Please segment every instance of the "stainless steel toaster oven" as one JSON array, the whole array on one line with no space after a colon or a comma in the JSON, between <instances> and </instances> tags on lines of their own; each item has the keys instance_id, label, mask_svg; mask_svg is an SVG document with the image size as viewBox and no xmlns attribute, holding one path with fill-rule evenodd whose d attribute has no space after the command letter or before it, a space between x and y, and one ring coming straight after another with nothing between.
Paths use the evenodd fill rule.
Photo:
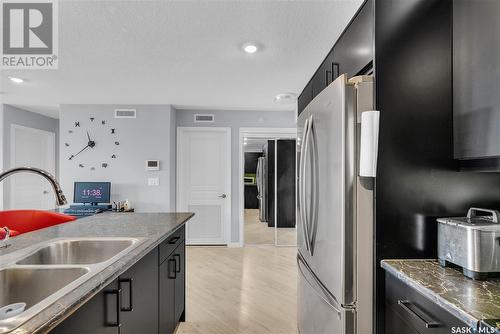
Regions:
<instances>
[{"instance_id":1,"label":"stainless steel toaster oven","mask_svg":"<svg viewBox=\"0 0 500 334\"><path fill-rule=\"evenodd\" d=\"M470 208L467 213L467 217L443 218L438 219L438 257L439 263L443 266L449 266L449 265L461 267L464 275L470 278L477 279L486 279L490 277L500 277L500 221L499 223L500 212L493 210L477 208Z\"/></svg>"}]
</instances>

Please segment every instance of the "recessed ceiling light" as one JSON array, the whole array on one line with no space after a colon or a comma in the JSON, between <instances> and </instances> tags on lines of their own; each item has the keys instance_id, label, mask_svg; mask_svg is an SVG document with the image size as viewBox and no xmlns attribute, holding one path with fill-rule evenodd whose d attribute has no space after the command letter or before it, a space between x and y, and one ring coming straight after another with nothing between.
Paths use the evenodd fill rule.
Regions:
<instances>
[{"instance_id":1,"label":"recessed ceiling light","mask_svg":"<svg viewBox=\"0 0 500 334\"><path fill-rule=\"evenodd\" d=\"M297 94L293 93L279 93L281 94L277 94L274 98L273 101L278 104L290 104L295 103L297 96Z\"/></svg>"},{"instance_id":2,"label":"recessed ceiling light","mask_svg":"<svg viewBox=\"0 0 500 334\"><path fill-rule=\"evenodd\" d=\"M19 84L24 82L24 80L20 78L10 76L8 77L12 82L17 83Z\"/></svg>"},{"instance_id":3,"label":"recessed ceiling light","mask_svg":"<svg viewBox=\"0 0 500 334\"><path fill-rule=\"evenodd\" d=\"M252 54L258 51L259 49L258 45L255 43L248 42L250 43L245 43L242 47L243 51L249 54Z\"/></svg>"}]
</instances>

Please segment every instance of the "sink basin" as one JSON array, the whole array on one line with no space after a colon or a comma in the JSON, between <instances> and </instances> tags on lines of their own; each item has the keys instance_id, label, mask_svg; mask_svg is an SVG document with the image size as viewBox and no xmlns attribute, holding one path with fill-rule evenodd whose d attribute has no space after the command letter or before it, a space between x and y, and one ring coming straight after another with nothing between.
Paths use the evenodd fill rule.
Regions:
<instances>
[{"instance_id":1,"label":"sink basin","mask_svg":"<svg viewBox=\"0 0 500 334\"><path fill-rule=\"evenodd\" d=\"M94 264L106 261L110 259L114 256L135 244L138 240L131 238L113 239L97 238L95 239L72 239L56 241L52 242L17 262L18 265L81 265Z\"/></svg>"},{"instance_id":2,"label":"sink basin","mask_svg":"<svg viewBox=\"0 0 500 334\"><path fill-rule=\"evenodd\" d=\"M86 268L7 268L0 271L0 307L16 303L23 302L27 304L26 309L40 302L85 274L90 270Z\"/></svg>"}]
</instances>

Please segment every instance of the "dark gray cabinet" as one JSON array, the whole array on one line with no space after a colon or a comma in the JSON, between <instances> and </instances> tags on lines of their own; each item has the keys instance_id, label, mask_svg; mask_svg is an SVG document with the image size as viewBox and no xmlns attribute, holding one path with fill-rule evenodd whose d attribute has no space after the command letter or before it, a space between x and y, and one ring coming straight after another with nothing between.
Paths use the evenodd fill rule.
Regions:
<instances>
[{"instance_id":1,"label":"dark gray cabinet","mask_svg":"<svg viewBox=\"0 0 500 334\"><path fill-rule=\"evenodd\" d=\"M267 200L268 216L267 223L269 227L275 227L275 223L278 228L294 228L296 224L295 209L295 192L296 176L295 172L296 158L296 140L279 139L277 140L269 140L267 144L267 170L268 192Z\"/></svg>"},{"instance_id":2,"label":"dark gray cabinet","mask_svg":"<svg viewBox=\"0 0 500 334\"><path fill-rule=\"evenodd\" d=\"M312 81L310 81L305 87L299 96L297 101L298 105L298 113L300 114L313 98Z\"/></svg>"},{"instance_id":3,"label":"dark gray cabinet","mask_svg":"<svg viewBox=\"0 0 500 334\"><path fill-rule=\"evenodd\" d=\"M347 74L349 78L357 75L369 73L371 69L374 55L373 49L374 39L374 26L373 1L369 0L363 5L350 23L333 48L333 58L332 63L334 79L342 74Z\"/></svg>"},{"instance_id":4,"label":"dark gray cabinet","mask_svg":"<svg viewBox=\"0 0 500 334\"><path fill-rule=\"evenodd\" d=\"M87 333L100 334L119 334L119 329L118 325L120 322L118 307L119 299L118 280L115 280L107 286L90 300L77 310L78 311L69 317L50 332L56 334L65 334L69 333L76 334L83 334Z\"/></svg>"},{"instance_id":5,"label":"dark gray cabinet","mask_svg":"<svg viewBox=\"0 0 500 334\"><path fill-rule=\"evenodd\" d=\"M164 334L173 333L176 325L175 314L175 306L174 302L175 298L175 260L172 255L159 265L159 333Z\"/></svg>"},{"instance_id":6,"label":"dark gray cabinet","mask_svg":"<svg viewBox=\"0 0 500 334\"><path fill-rule=\"evenodd\" d=\"M177 248L160 264L159 269L159 333L173 333L178 322L185 320L185 242L181 241Z\"/></svg>"},{"instance_id":7,"label":"dark gray cabinet","mask_svg":"<svg viewBox=\"0 0 500 334\"><path fill-rule=\"evenodd\" d=\"M387 309L385 313L386 333L393 333L416 334L420 334L415 329L411 328L399 314L399 313L391 309Z\"/></svg>"},{"instance_id":8,"label":"dark gray cabinet","mask_svg":"<svg viewBox=\"0 0 500 334\"><path fill-rule=\"evenodd\" d=\"M454 156L458 159L472 159L500 157L500 94L498 94L498 80L500 76L500 40L497 35L500 30L500 0L453 0L453 102L454 134Z\"/></svg>"},{"instance_id":9,"label":"dark gray cabinet","mask_svg":"<svg viewBox=\"0 0 500 334\"><path fill-rule=\"evenodd\" d=\"M300 114L313 98L340 75L346 73L350 77L357 75L370 73L373 65L374 49L374 17L373 0L368 0L363 5L351 21L332 49L318 68L298 98L298 113Z\"/></svg>"},{"instance_id":10,"label":"dark gray cabinet","mask_svg":"<svg viewBox=\"0 0 500 334\"><path fill-rule=\"evenodd\" d=\"M120 334L153 333L158 333L158 252L153 250L136 264L119 277L118 281L118 285L121 292L120 305L120 321L121 323Z\"/></svg>"},{"instance_id":11,"label":"dark gray cabinet","mask_svg":"<svg viewBox=\"0 0 500 334\"><path fill-rule=\"evenodd\" d=\"M395 277L391 273L386 273L385 278L385 334L396 334L407 333L424 334L428 333L437 334L446 334L453 333L452 329L469 327L466 324L432 301Z\"/></svg>"},{"instance_id":12,"label":"dark gray cabinet","mask_svg":"<svg viewBox=\"0 0 500 334\"><path fill-rule=\"evenodd\" d=\"M113 334L158 333L158 250L151 252L95 296L56 328L52 333L68 333L77 334L81 333L106 334Z\"/></svg>"},{"instance_id":13,"label":"dark gray cabinet","mask_svg":"<svg viewBox=\"0 0 500 334\"><path fill-rule=\"evenodd\" d=\"M176 267L175 274L175 299L174 297L175 305L174 307L175 311L175 321L184 321L185 299L185 243L184 241L175 249L173 256L175 260Z\"/></svg>"},{"instance_id":14,"label":"dark gray cabinet","mask_svg":"<svg viewBox=\"0 0 500 334\"><path fill-rule=\"evenodd\" d=\"M161 244L145 256L118 278L108 285L50 332L57 334L85 334L89 333L96 334L173 334L178 321L184 321L185 315L185 231L183 226Z\"/></svg>"},{"instance_id":15,"label":"dark gray cabinet","mask_svg":"<svg viewBox=\"0 0 500 334\"><path fill-rule=\"evenodd\" d=\"M164 250L160 258L159 271L159 333L164 334L173 333L178 322L185 320L185 234L184 227L178 231L169 239L159 246Z\"/></svg>"}]
</instances>

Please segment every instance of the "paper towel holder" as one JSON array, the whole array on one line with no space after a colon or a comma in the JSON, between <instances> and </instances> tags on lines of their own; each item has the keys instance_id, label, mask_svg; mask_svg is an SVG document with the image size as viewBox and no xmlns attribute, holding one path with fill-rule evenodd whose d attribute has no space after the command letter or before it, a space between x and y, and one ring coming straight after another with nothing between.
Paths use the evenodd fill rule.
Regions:
<instances>
[{"instance_id":1,"label":"paper towel holder","mask_svg":"<svg viewBox=\"0 0 500 334\"><path fill-rule=\"evenodd\" d=\"M379 129L380 111L374 110L369 111L365 111L361 113L361 123L360 146L359 171L359 176L364 177L376 177L377 169L378 149Z\"/></svg>"}]
</instances>

